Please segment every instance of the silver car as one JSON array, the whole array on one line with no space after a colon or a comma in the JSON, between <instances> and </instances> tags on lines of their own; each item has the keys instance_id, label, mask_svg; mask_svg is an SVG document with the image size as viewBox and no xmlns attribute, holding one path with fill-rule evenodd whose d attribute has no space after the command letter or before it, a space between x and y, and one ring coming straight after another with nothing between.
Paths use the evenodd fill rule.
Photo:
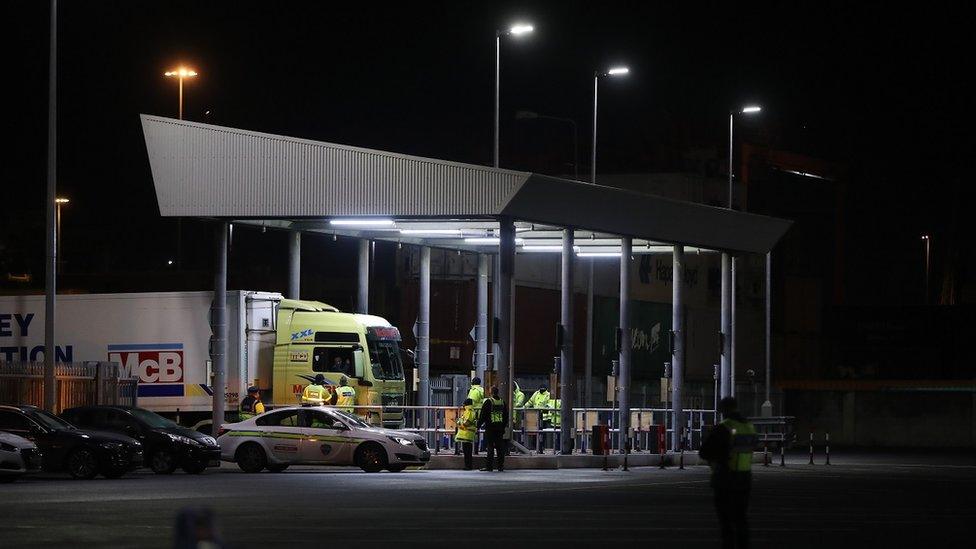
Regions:
<instances>
[{"instance_id":1,"label":"silver car","mask_svg":"<svg viewBox=\"0 0 976 549\"><path fill-rule=\"evenodd\" d=\"M253 473L266 469L278 473L293 464L356 465L367 472L377 472L384 469L397 473L409 466L423 465L430 460L430 453L423 438L417 434L369 426L357 417L327 406L317 407L294 407L278 408L241 422L221 425L217 439L221 449L221 460L237 463L243 471Z\"/></svg>"},{"instance_id":2,"label":"silver car","mask_svg":"<svg viewBox=\"0 0 976 549\"><path fill-rule=\"evenodd\" d=\"M41 454L34 442L16 435L0 431L0 482L10 482L27 473L35 473L41 471Z\"/></svg>"}]
</instances>

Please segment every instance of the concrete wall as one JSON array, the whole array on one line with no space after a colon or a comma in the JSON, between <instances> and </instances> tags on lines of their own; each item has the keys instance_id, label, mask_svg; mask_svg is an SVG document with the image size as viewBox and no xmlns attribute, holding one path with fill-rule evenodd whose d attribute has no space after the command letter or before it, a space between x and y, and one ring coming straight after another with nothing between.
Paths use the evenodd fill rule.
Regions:
<instances>
[{"instance_id":1,"label":"concrete wall","mask_svg":"<svg viewBox=\"0 0 976 549\"><path fill-rule=\"evenodd\" d=\"M811 427L815 430L815 439L822 442L825 431L830 433L831 443L841 446L941 448L976 447L976 392L928 392L880 391L876 392L788 391L786 395L786 414L797 416L796 428L801 444L805 442Z\"/></svg>"}]
</instances>

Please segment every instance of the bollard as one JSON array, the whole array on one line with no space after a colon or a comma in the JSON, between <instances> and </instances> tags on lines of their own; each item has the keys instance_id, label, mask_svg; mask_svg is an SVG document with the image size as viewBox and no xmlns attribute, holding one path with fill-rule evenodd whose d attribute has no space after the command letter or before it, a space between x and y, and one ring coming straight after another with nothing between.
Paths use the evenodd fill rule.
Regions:
<instances>
[{"instance_id":1,"label":"bollard","mask_svg":"<svg viewBox=\"0 0 976 549\"><path fill-rule=\"evenodd\" d=\"M830 465L830 460L829 437L829 432L825 432L825 456L826 458L825 465Z\"/></svg>"},{"instance_id":2,"label":"bollard","mask_svg":"<svg viewBox=\"0 0 976 549\"><path fill-rule=\"evenodd\" d=\"M660 460L659 469L666 469L665 460L665 445L660 443L660 436L658 442L660 454ZM663 430L663 426L658 426L659 432Z\"/></svg>"},{"instance_id":3,"label":"bollard","mask_svg":"<svg viewBox=\"0 0 976 549\"><path fill-rule=\"evenodd\" d=\"M785 441L781 441L780 447L781 467L785 467Z\"/></svg>"},{"instance_id":4,"label":"bollard","mask_svg":"<svg viewBox=\"0 0 976 549\"><path fill-rule=\"evenodd\" d=\"M811 430L809 436L809 465L814 465L814 453L813 430Z\"/></svg>"},{"instance_id":5,"label":"bollard","mask_svg":"<svg viewBox=\"0 0 976 549\"><path fill-rule=\"evenodd\" d=\"M768 451L768 443L764 441L764 460L763 465L768 467L770 464L769 456Z\"/></svg>"},{"instance_id":6,"label":"bollard","mask_svg":"<svg viewBox=\"0 0 976 549\"><path fill-rule=\"evenodd\" d=\"M622 470L626 472L626 471L630 470L628 468L628 456L630 449L630 442L629 439L625 445L624 457L623 462L623 466Z\"/></svg>"}]
</instances>

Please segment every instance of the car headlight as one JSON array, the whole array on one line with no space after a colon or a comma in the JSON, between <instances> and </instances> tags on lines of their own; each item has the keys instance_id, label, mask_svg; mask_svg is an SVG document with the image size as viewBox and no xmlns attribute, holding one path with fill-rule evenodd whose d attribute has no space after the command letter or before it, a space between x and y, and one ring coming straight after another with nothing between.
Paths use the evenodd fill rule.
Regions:
<instances>
[{"instance_id":1,"label":"car headlight","mask_svg":"<svg viewBox=\"0 0 976 549\"><path fill-rule=\"evenodd\" d=\"M0 442L0 450L6 451L9 452L18 452L19 448L10 444Z\"/></svg>"},{"instance_id":2,"label":"car headlight","mask_svg":"<svg viewBox=\"0 0 976 549\"><path fill-rule=\"evenodd\" d=\"M390 440L398 443L405 446L409 446L413 444L413 441L402 437L396 436L387 436Z\"/></svg>"},{"instance_id":3,"label":"car headlight","mask_svg":"<svg viewBox=\"0 0 976 549\"><path fill-rule=\"evenodd\" d=\"M108 441L110 442L104 442L100 443L100 447L110 450L117 450L122 448L123 444L120 442Z\"/></svg>"},{"instance_id":4,"label":"car headlight","mask_svg":"<svg viewBox=\"0 0 976 549\"><path fill-rule=\"evenodd\" d=\"M216 439L210 436L205 436L204 439L205 444L211 446L215 446L218 444L217 443Z\"/></svg>"},{"instance_id":5,"label":"car headlight","mask_svg":"<svg viewBox=\"0 0 976 549\"><path fill-rule=\"evenodd\" d=\"M200 445L199 442L191 438L181 435L166 433L173 443L178 443L185 444L193 446Z\"/></svg>"}]
</instances>

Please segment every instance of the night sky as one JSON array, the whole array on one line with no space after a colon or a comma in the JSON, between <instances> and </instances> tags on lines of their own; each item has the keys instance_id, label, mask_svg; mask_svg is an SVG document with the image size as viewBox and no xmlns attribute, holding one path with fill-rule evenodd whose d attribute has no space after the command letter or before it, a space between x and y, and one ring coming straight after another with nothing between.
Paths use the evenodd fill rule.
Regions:
<instances>
[{"instance_id":1,"label":"night sky","mask_svg":"<svg viewBox=\"0 0 976 549\"><path fill-rule=\"evenodd\" d=\"M183 63L201 73L186 86L185 119L472 163L490 164L495 30L521 20L536 25L533 35L502 41L502 166L557 174L571 173L568 132L557 124L514 119L518 109L575 119L580 126L582 173L588 172L592 71L618 63L629 64L632 74L601 86L599 165L601 174L679 171L682 151L725 147L727 111L748 101L762 103L764 112L741 126L744 140L842 163L847 168L849 269L877 277L889 270L919 273L922 232L933 233L936 267L954 253L972 253L966 236L971 130L964 122L971 108L971 15L949 5L900 11L892 3L702 3L694 9L677 9L647 2L417 2L395 4L310 2L60 2L59 64L59 193L72 198L64 220L66 270L78 273L159 271L175 249L174 221L159 218L137 114L177 115L177 87L161 73ZM48 3L9 0L3 4L6 101L0 272L34 272L36 289L42 287L47 97ZM201 222L187 226L187 268L208 269L209 231ZM899 288L879 285L877 293L855 296L866 302L912 302Z\"/></svg>"}]
</instances>

